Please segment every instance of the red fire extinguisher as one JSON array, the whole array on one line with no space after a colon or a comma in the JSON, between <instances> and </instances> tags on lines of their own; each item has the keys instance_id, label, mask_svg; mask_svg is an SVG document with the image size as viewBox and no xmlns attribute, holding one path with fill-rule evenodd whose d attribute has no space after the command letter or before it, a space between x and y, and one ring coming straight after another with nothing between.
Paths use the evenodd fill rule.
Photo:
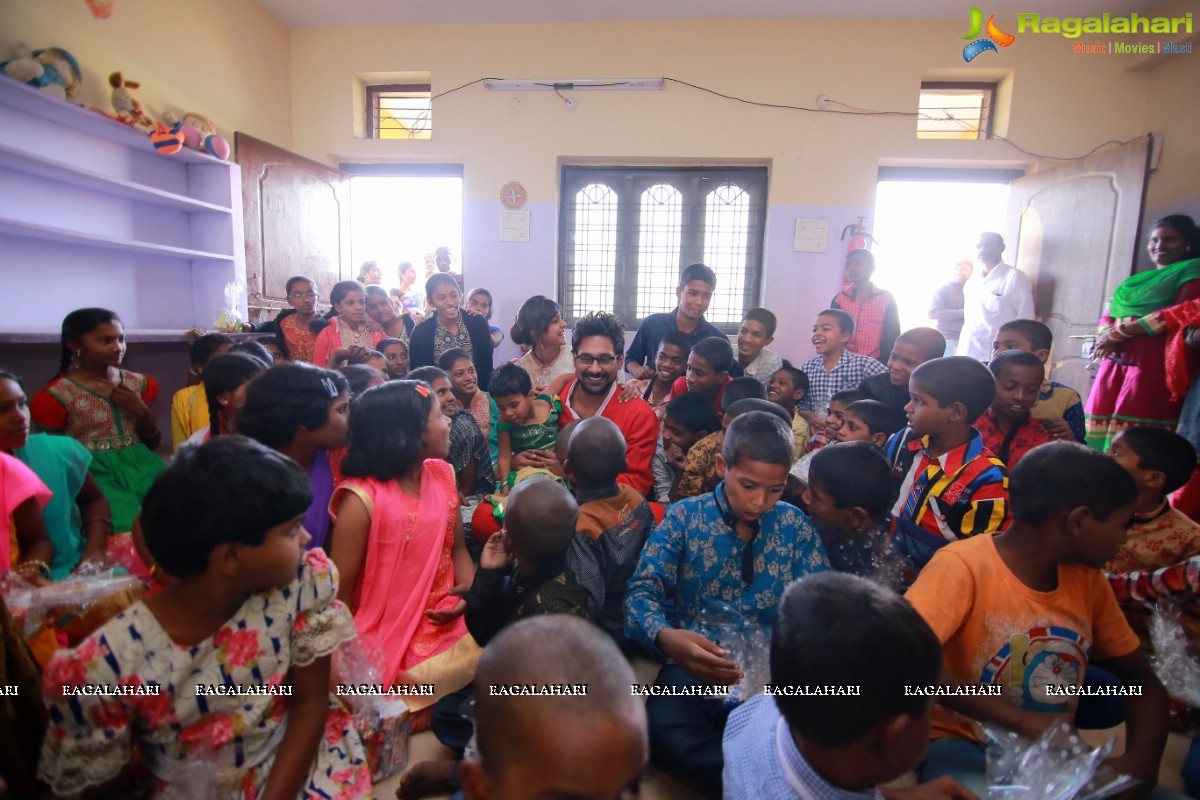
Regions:
<instances>
[{"instance_id":1,"label":"red fire extinguisher","mask_svg":"<svg viewBox=\"0 0 1200 800\"><path fill-rule=\"evenodd\" d=\"M845 226L840 237L843 242L849 237L847 244L847 253L857 249L870 249L872 243L878 242L867 230L865 217L859 216L856 223Z\"/></svg>"}]
</instances>

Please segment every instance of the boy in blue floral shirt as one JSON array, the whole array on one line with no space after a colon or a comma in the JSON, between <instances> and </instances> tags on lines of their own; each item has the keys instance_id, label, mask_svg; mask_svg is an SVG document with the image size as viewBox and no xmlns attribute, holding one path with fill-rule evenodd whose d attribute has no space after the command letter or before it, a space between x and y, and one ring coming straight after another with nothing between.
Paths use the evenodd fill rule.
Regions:
<instances>
[{"instance_id":1,"label":"boy in blue floral shirt","mask_svg":"<svg viewBox=\"0 0 1200 800\"><path fill-rule=\"evenodd\" d=\"M732 685L742 680L742 670L722 649L699 632L702 613L725 603L769 636L785 585L803 575L829 569L824 551L810 520L796 508L780 501L792 459L791 429L783 420L765 412L750 412L735 419L726 431L717 471L725 477L714 492L686 499L670 507L659 527L650 536L626 593L626 634L667 662L656 679L657 695L648 698L651 748L657 763L708 796L720 796L722 763L721 744L727 711L719 696L699 696L699 687Z\"/></svg>"}]
</instances>

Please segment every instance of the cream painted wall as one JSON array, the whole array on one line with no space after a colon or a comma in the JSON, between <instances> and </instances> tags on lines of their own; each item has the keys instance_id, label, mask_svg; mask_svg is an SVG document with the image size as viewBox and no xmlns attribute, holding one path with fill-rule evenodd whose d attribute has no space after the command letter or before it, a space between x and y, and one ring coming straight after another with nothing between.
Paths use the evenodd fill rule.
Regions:
<instances>
[{"instance_id":1,"label":"cream painted wall","mask_svg":"<svg viewBox=\"0 0 1200 800\"><path fill-rule=\"evenodd\" d=\"M301 154L327 161L363 158L462 161L466 166L469 197L489 197L513 176L524 180L533 200L554 199L557 189L556 162L559 157L764 159L772 162L772 203L850 203L870 200L879 161L901 159L984 161L1027 164L1031 159L1001 142L917 142L911 118L805 114L748 107L672 84L662 93L578 93L576 110L569 113L552 93L490 93L477 85L435 101L432 142L382 142L355 138L352 128L352 78L355 73L410 69L431 70L436 93L481 77L637 77L669 75L729 93L771 102L812 105L819 92L863 108L910 110L915 106L922 71L950 67L969 75L972 66L961 62L960 22L809 21L638 23L575 25L470 26L293 31L293 143ZM1126 139L1143 133L1149 73L1125 71L1123 59L1072 55L1069 41L1056 36L1026 36L1000 55L984 54L974 65L984 69L1008 68L1015 72L1009 136L1030 151L1077 156L1109 138ZM509 104L519 96L525 109L515 112Z\"/></svg>"},{"instance_id":2,"label":"cream painted wall","mask_svg":"<svg viewBox=\"0 0 1200 800\"><path fill-rule=\"evenodd\" d=\"M1200 51L1191 55L1160 56L1166 63L1149 73L1146 121L1147 130L1164 133L1164 140L1161 162L1149 182L1146 203L1148 209L1200 198ZM1200 50L1200 40L1192 48Z\"/></svg>"},{"instance_id":3,"label":"cream painted wall","mask_svg":"<svg viewBox=\"0 0 1200 800\"><path fill-rule=\"evenodd\" d=\"M0 61L10 58L18 41L36 49L57 45L72 52L85 74L76 100L111 112L108 74L120 70L127 79L142 83L133 94L156 119L164 110L193 111L211 118L220 133L231 141L237 129L288 148L291 144L290 43L288 30L255 2L247 0L208 0L203 3L154 0L115 0L109 19L95 19L84 0L0 0Z\"/></svg>"},{"instance_id":4,"label":"cream painted wall","mask_svg":"<svg viewBox=\"0 0 1200 800\"><path fill-rule=\"evenodd\" d=\"M768 102L813 106L818 93L861 108L908 111L914 108L923 74L1011 74L1012 99L1007 136L1029 151L1057 156L1080 156L1109 139L1128 140L1151 130L1146 117L1156 81L1194 82L1200 57L1157 70L1133 69L1129 58L1074 54L1071 41L1055 35L1023 35L999 54L984 54L969 66L961 60L963 22L813 21L731 21L298 30L292 32L293 143L298 153L329 163L344 161L422 161L462 163L468 229L462 257L468 283L484 280L497 292L497 320L509 319L522 298L536 291L552 295L555 282L554 245L559 163L591 159L616 163L737 160L771 165L769 224L763 294L790 319L780 336L784 352L806 357L809 321L835 292L842 268L836 234L857 212L870 215L878 166L888 164L1017 166L1032 170L1052 166L1000 141L940 142L916 140L912 117L863 117L754 108L671 83L663 92L576 92L573 113L551 92L492 93L477 84L435 100L431 141L381 141L358 138L354 131L354 76L402 70L430 70L435 94L483 77L536 78L672 76L730 94ZM508 180L522 180L536 209L530 245L498 243L498 189ZM834 240L827 254L795 254L789 245L795 216L828 217ZM1195 197L1195 171L1190 179L1151 177L1152 195ZM1158 129L1177 126L1170 114L1160 114ZM1168 129L1168 146L1183 144Z\"/></svg>"}]
</instances>

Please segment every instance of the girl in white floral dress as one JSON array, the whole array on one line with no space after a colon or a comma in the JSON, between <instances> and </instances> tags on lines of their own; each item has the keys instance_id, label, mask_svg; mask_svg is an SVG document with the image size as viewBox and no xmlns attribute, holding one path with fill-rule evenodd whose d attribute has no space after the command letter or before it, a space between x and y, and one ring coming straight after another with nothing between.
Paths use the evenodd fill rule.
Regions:
<instances>
[{"instance_id":1,"label":"girl in white floral dress","mask_svg":"<svg viewBox=\"0 0 1200 800\"><path fill-rule=\"evenodd\" d=\"M307 477L293 461L243 437L227 436L181 452L146 495L142 520L145 542L161 569L173 578L165 588L109 622L74 650L60 652L44 672L43 689L51 718L38 773L58 795L90 790L87 796L276 800L302 798L370 798L372 788L364 751L347 712L331 694L330 655L341 642L355 636L354 622L337 595L337 573L322 550L304 551L309 536L300 524L312 497Z\"/></svg>"}]
</instances>

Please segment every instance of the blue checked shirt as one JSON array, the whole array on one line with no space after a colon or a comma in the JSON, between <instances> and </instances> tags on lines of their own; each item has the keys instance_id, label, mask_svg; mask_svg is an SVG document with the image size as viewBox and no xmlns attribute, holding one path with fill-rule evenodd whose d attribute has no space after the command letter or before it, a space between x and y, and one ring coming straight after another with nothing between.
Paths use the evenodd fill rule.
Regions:
<instances>
[{"instance_id":1,"label":"blue checked shirt","mask_svg":"<svg viewBox=\"0 0 1200 800\"><path fill-rule=\"evenodd\" d=\"M839 391L856 388L866 378L887 372L887 367L880 361L845 350L832 371L826 373L822 356L816 356L799 367L809 378L809 390L806 396L796 407L803 411L814 411L823 416L826 412L831 397Z\"/></svg>"},{"instance_id":2,"label":"blue checked shirt","mask_svg":"<svg viewBox=\"0 0 1200 800\"><path fill-rule=\"evenodd\" d=\"M668 508L662 522L648 539L627 590L625 605L625 634L655 652L657 634L665 628L697 629L696 619L703 610L723 602L760 626L768 639L785 586L804 575L829 569L829 564L819 538L809 518L795 507L780 501L760 518L758 535L752 540L754 572L752 583L744 584L742 574L743 554L747 544L724 520L715 497L719 492L724 499L724 482L714 492L682 500Z\"/></svg>"},{"instance_id":3,"label":"blue checked shirt","mask_svg":"<svg viewBox=\"0 0 1200 800\"><path fill-rule=\"evenodd\" d=\"M726 724L723 740L723 797L732 800L794 800L799 797L808 800L883 800L876 789L855 792L844 790L829 784L808 764L797 748L785 725L780 724L782 718L774 698L766 695L760 695L743 704L731 713ZM800 785L798 789L792 786L793 780Z\"/></svg>"}]
</instances>

